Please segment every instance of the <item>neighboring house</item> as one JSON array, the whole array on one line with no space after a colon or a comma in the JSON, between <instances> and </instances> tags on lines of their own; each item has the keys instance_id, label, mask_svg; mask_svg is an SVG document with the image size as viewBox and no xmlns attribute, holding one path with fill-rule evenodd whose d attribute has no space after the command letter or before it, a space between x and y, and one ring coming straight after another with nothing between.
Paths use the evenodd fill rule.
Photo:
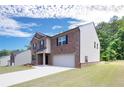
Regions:
<instances>
[{"instance_id":1,"label":"neighboring house","mask_svg":"<svg viewBox=\"0 0 124 93\"><path fill-rule=\"evenodd\" d=\"M25 51L20 53L16 55L15 60L15 65L21 65L29 63L31 63L31 50L27 50Z\"/></svg>"},{"instance_id":2,"label":"neighboring house","mask_svg":"<svg viewBox=\"0 0 124 93\"><path fill-rule=\"evenodd\" d=\"M10 61L10 55L6 56L0 57L0 66L8 66Z\"/></svg>"},{"instance_id":3,"label":"neighboring house","mask_svg":"<svg viewBox=\"0 0 124 93\"><path fill-rule=\"evenodd\" d=\"M0 57L0 66L14 66L23 65L29 63L31 64L31 56L32 58L31 54L31 50L27 50L22 52L17 51L19 52L16 51L12 53L11 54L11 55Z\"/></svg>"},{"instance_id":4,"label":"neighboring house","mask_svg":"<svg viewBox=\"0 0 124 93\"><path fill-rule=\"evenodd\" d=\"M32 59L32 63L36 65L53 65L58 66L73 67L80 68L82 63L100 62L100 44L95 28L94 23L88 23L67 31L62 33L60 33L56 35L51 37L37 32L34 36L31 41L31 47Z\"/></svg>"}]
</instances>

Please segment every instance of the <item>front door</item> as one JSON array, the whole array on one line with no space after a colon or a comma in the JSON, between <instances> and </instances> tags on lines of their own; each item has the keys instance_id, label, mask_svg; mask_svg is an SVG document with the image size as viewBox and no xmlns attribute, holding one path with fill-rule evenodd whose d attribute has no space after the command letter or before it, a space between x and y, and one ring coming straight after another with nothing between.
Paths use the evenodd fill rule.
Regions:
<instances>
[{"instance_id":1,"label":"front door","mask_svg":"<svg viewBox=\"0 0 124 93\"><path fill-rule=\"evenodd\" d=\"M43 65L43 54L38 54L38 65Z\"/></svg>"},{"instance_id":2,"label":"front door","mask_svg":"<svg viewBox=\"0 0 124 93\"><path fill-rule=\"evenodd\" d=\"M46 55L45 58L46 56L45 64L48 65L49 55L47 53Z\"/></svg>"},{"instance_id":3,"label":"front door","mask_svg":"<svg viewBox=\"0 0 124 93\"><path fill-rule=\"evenodd\" d=\"M38 65L43 65L43 57L44 59L43 55L44 54L38 54ZM49 54L45 54L45 65L48 65L49 58Z\"/></svg>"}]
</instances>

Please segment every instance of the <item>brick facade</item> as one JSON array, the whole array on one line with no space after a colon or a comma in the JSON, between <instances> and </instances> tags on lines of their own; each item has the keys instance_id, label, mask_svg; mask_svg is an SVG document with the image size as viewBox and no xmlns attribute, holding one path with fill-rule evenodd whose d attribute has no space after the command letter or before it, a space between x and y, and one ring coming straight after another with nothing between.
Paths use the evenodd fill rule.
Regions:
<instances>
[{"instance_id":1,"label":"brick facade","mask_svg":"<svg viewBox=\"0 0 124 93\"><path fill-rule=\"evenodd\" d=\"M40 48L40 43L41 39L44 40L46 40L46 37L43 36L38 33L36 33L31 42L31 50L32 56L35 56L37 58L40 56L36 55L36 54ZM33 60L32 59L32 64L36 65L40 64L37 62L40 60L35 60L37 59ZM34 43L35 44L36 44L37 47L35 49L32 47Z\"/></svg>"},{"instance_id":2,"label":"brick facade","mask_svg":"<svg viewBox=\"0 0 124 93\"><path fill-rule=\"evenodd\" d=\"M71 54L71 53L75 55L75 66L76 68L80 68L81 67L80 60L80 32L78 28L74 28L76 29L72 29L68 31L61 33L52 37L51 38L51 53L49 55L48 61L48 65L52 65L52 60L54 59L52 59L54 55L65 54ZM61 36L63 36L66 35L68 36L68 44L63 45L61 46L57 46L57 38ZM41 39L40 38L42 38L43 40L43 37L38 35L35 35L35 37L34 37L31 42L31 47L33 43L37 44L38 47L39 45L41 43L39 43ZM31 48L32 51L32 55L36 55L36 53L39 47L36 48L36 49ZM37 60L33 60L35 61L32 61L33 64L38 64ZM37 36L38 38L38 39L36 38L34 38ZM44 39L45 40L45 37Z\"/></svg>"}]
</instances>

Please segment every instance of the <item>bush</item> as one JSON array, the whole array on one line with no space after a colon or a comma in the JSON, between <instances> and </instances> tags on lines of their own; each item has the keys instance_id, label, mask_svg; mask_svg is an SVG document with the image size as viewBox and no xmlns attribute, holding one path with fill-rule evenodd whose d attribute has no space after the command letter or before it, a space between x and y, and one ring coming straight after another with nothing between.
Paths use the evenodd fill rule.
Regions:
<instances>
[{"instance_id":1,"label":"bush","mask_svg":"<svg viewBox=\"0 0 124 93\"><path fill-rule=\"evenodd\" d=\"M31 63L26 63L28 64L24 64L24 66L32 67L34 65Z\"/></svg>"}]
</instances>

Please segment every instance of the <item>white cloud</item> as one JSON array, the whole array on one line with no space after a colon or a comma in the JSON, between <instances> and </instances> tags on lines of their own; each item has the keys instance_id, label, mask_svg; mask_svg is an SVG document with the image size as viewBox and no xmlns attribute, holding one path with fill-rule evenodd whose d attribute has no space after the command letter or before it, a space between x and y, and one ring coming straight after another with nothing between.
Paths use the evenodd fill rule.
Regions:
<instances>
[{"instance_id":1,"label":"white cloud","mask_svg":"<svg viewBox=\"0 0 124 93\"><path fill-rule=\"evenodd\" d=\"M24 26L21 25L23 24L20 24L16 21L13 19L7 17L1 16L0 17L0 35L3 36L7 36L20 37L29 37L33 34L30 33L21 31L20 29L24 27Z\"/></svg>"},{"instance_id":2,"label":"white cloud","mask_svg":"<svg viewBox=\"0 0 124 93\"><path fill-rule=\"evenodd\" d=\"M72 18L80 20L93 21L96 23L98 23L102 21L109 21L110 17L114 16L115 15L116 15L120 17L124 15L124 5L44 5L40 6L32 5L25 5L27 6L22 5L18 5L12 6L11 6L4 5L0 6L0 15L11 16L17 16L38 18Z\"/></svg>"},{"instance_id":3,"label":"white cloud","mask_svg":"<svg viewBox=\"0 0 124 93\"><path fill-rule=\"evenodd\" d=\"M32 27L35 27L42 26L42 24L30 23L19 23L21 27L21 28L26 29L30 30L28 31L33 31Z\"/></svg>"},{"instance_id":4,"label":"white cloud","mask_svg":"<svg viewBox=\"0 0 124 93\"><path fill-rule=\"evenodd\" d=\"M21 27L16 21L10 18L2 16L0 16L0 28L1 28L5 29L3 28L12 29L20 29Z\"/></svg>"},{"instance_id":5,"label":"white cloud","mask_svg":"<svg viewBox=\"0 0 124 93\"><path fill-rule=\"evenodd\" d=\"M53 30L62 28L62 26L58 25L54 25L52 28Z\"/></svg>"},{"instance_id":6,"label":"white cloud","mask_svg":"<svg viewBox=\"0 0 124 93\"><path fill-rule=\"evenodd\" d=\"M4 29L4 31L0 31L0 35L3 36L7 36L20 37L30 37L32 35L30 33L19 31L21 30L16 30Z\"/></svg>"},{"instance_id":7,"label":"white cloud","mask_svg":"<svg viewBox=\"0 0 124 93\"><path fill-rule=\"evenodd\" d=\"M22 25L22 28L28 28L36 26L40 26L39 25L35 23L31 23L25 24L24 23L20 25ZM41 24L40 23L40 25L41 25Z\"/></svg>"},{"instance_id":8,"label":"white cloud","mask_svg":"<svg viewBox=\"0 0 124 93\"><path fill-rule=\"evenodd\" d=\"M72 29L79 26L87 23L88 22L84 21L80 20L81 21L68 21L69 24L68 29Z\"/></svg>"},{"instance_id":9,"label":"white cloud","mask_svg":"<svg viewBox=\"0 0 124 93\"><path fill-rule=\"evenodd\" d=\"M58 33L49 32L45 32L44 34L49 36L53 36L57 34Z\"/></svg>"}]
</instances>

